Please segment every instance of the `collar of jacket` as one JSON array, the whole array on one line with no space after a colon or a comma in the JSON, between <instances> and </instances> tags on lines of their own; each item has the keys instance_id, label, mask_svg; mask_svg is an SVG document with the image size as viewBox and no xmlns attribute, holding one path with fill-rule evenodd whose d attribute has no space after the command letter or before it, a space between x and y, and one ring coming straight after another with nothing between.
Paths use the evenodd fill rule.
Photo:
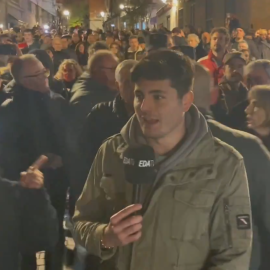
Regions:
<instances>
[{"instance_id":1,"label":"collar of jacket","mask_svg":"<svg viewBox=\"0 0 270 270\"><path fill-rule=\"evenodd\" d=\"M215 161L215 146L213 137L209 129L206 121L202 114L198 110L195 105L194 104L186 115L186 128L187 126L186 138L180 148L177 150L161 164L157 177L157 178L171 170L187 168L208 165L212 168ZM140 145L146 145L147 143L145 138L142 133L137 117L134 115L123 128L121 131L121 135L123 139L121 144L117 148L117 152L121 158L124 151L129 147L136 147Z\"/></svg>"},{"instance_id":2,"label":"collar of jacket","mask_svg":"<svg viewBox=\"0 0 270 270\"><path fill-rule=\"evenodd\" d=\"M133 51L129 46L128 52L131 53L135 53L143 51L141 47L139 46L138 50L137 51Z\"/></svg>"},{"instance_id":3,"label":"collar of jacket","mask_svg":"<svg viewBox=\"0 0 270 270\"><path fill-rule=\"evenodd\" d=\"M208 55L208 59L216 63L217 63L217 59L215 55L213 54L212 50L210 50ZM226 51L223 57L224 60L225 55L229 52L227 51Z\"/></svg>"},{"instance_id":4,"label":"collar of jacket","mask_svg":"<svg viewBox=\"0 0 270 270\"><path fill-rule=\"evenodd\" d=\"M118 94L113 101L113 113L114 113L119 117L128 117L128 114L126 110L124 102L120 95L121 94Z\"/></svg>"},{"instance_id":5,"label":"collar of jacket","mask_svg":"<svg viewBox=\"0 0 270 270\"><path fill-rule=\"evenodd\" d=\"M228 81L224 76L222 80L219 84L223 89L224 91L224 87L225 87L229 86L229 90L234 90L238 92L244 91L248 92L248 91L247 87L243 84L244 83L240 81L239 85L238 83Z\"/></svg>"}]
</instances>

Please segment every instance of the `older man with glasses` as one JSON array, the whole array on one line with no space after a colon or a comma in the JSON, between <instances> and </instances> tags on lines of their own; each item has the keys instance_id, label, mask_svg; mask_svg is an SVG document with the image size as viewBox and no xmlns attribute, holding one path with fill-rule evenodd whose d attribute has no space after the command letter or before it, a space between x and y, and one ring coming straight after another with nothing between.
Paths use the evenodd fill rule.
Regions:
<instances>
[{"instance_id":1,"label":"older man with glasses","mask_svg":"<svg viewBox=\"0 0 270 270\"><path fill-rule=\"evenodd\" d=\"M45 179L45 185L51 198L52 204L55 208L57 212L59 223L59 241L53 250L49 250L46 254L46 265L52 269L62 269L62 260L64 249L64 243L63 220L65 209L65 200L68 183L64 168L65 146L66 125L65 120L67 117L67 102L60 96L50 91L48 79L49 73L38 59L33 55L25 55L15 59L11 66L11 73L14 79L12 87L12 98L6 99L2 104L0 108L0 171L2 177L15 181L20 179L20 172L31 165L39 155L48 155L49 161L46 167L43 171ZM36 270L36 259L35 254L29 255L22 254L22 270Z\"/></svg>"}]
</instances>

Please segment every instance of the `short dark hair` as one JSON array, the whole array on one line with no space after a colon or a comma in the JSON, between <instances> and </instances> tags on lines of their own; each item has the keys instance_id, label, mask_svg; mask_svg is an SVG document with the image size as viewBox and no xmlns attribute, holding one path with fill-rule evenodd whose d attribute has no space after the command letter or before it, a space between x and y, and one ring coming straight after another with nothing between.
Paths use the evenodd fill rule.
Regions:
<instances>
[{"instance_id":1,"label":"short dark hair","mask_svg":"<svg viewBox=\"0 0 270 270\"><path fill-rule=\"evenodd\" d=\"M136 39L138 40L138 36L136 35L131 35L129 38L129 40Z\"/></svg>"},{"instance_id":2,"label":"short dark hair","mask_svg":"<svg viewBox=\"0 0 270 270\"><path fill-rule=\"evenodd\" d=\"M171 81L171 86L176 89L177 92L180 99L191 90L193 84L194 74L194 67L191 61L188 57L174 51L166 50L157 50L157 51L150 53L137 64L133 70L131 74L131 78L132 82L137 83L142 79L153 81L160 80L167 80L167 79Z\"/></svg>"},{"instance_id":3,"label":"short dark hair","mask_svg":"<svg viewBox=\"0 0 270 270\"><path fill-rule=\"evenodd\" d=\"M120 48L119 44L115 42L113 42L112 44L111 42L110 48L112 48L114 46L118 46L118 48Z\"/></svg>"},{"instance_id":4,"label":"short dark hair","mask_svg":"<svg viewBox=\"0 0 270 270\"><path fill-rule=\"evenodd\" d=\"M217 27L213 29L210 34L211 37L216 33L222 34L226 36L227 43L230 39L230 35L228 31L225 27Z\"/></svg>"},{"instance_id":5,"label":"short dark hair","mask_svg":"<svg viewBox=\"0 0 270 270\"><path fill-rule=\"evenodd\" d=\"M25 29L23 32L23 34L28 33L32 33L30 34L34 35L34 33L32 29Z\"/></svg>"},{"instance_id":6,"label":"short dark hair","mask_svg":"<svg viewBox=\"0 0 270 270\"><path fill-rule=\"evenodd\" d=\"M177 27L176 27L172 29L172 33L175 34L180 34L181 33L181 29Z\"/></svg>"}]
</instances>

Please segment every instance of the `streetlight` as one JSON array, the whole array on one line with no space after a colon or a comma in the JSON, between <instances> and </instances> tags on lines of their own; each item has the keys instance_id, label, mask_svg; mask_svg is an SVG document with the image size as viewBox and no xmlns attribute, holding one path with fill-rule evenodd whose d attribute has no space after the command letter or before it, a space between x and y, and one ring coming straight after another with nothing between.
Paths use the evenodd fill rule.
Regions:
<instances>
[{"instance_id":1,"label":"streetlight","mask_svg":"<svg viewBox=\"0 0 270 270\"><path fill-rule=\"evenodd\" d=\"M50 27L46 24L43 26L44 30L48 30L49 28Z\"/></svg>"},{"instance_id":2,"label":"streetlight","mask_svg":"<svg viewBox=\"0 0 270 270\"><path fill-rule=\"evenodd\" d=\"M102 18L103 17L104 19L105 15L105 12L102 11L100 14Z\"/></svg>"},{"instance_id":3,"label":"streetlight","mask_svg":"<svg viewBox=\"0 0 270 270\"><path fill-rule=\"evenodd\" d=\"M119 5L121 6L119 6L121 10L122 10L126 7L122 4Z\"/></svg>"},{"instance_id":4,"label":"streetlight","mask_svg":"<svg viewBox=\"0 0 270 270\"><path fill-rule=\"evenodd\" d=\"M2 24L0 24L0 28L3 29L4 27L4 25Z\"/></svg>"},{"instance_id":5,"label":"streetlight","mask_svg":"<svg viewBox=\"0 0 270 270\"><path fill-rule=\"evenodd\" d=\"M68 17L70 14L71 13L67 10L64 10L63 13L63 15Z\"/></svg>"}]
</instances>

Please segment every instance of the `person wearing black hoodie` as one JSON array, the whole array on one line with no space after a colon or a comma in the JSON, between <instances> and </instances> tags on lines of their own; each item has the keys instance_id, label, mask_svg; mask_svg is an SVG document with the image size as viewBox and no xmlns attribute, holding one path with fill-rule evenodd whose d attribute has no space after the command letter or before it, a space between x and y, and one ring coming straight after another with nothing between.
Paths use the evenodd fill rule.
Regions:
<instances>
[{"instance_id":1,"label":"person wearing black hoodie","mask_svg":"<svg viewBox=\"0 0 270 270\"><path fill-rule=\"evenodd\" d=\"M43 174L38 169L48 160L44 155L34 163L20 178L20 183L9 181L0 177L0 265L0 269L13 270L20 270L20 254L34 254L40 251L52 249L56 244L58 237L58 224L56 212L50 203L48 195L45 189L43 188L44 180Z\"/></svg>"},{"instance_id":2,"label":"person wearing black hoodie","mask_svg":"<svg viewBox=\"0 0 270 270\"><path fill-rule=\"evenodd\" d=\"M193 90L194 94L194 103L205 117L213 135L214 136L235 148L244 157L244 161L248 178L253 218L253 243L250 270L266 270L270 269L270 262L269 258L270 248L270 221L269 216L270 202L270 198L269 194L270 190L270 183L269 179L270 171L270 154L258 138L245 132L235 130L225 126L214 120L210 112L211 92L211 78L209 72L204 67L197 63L195 65L195 77Z\"/></svg>"}]
</instances>

